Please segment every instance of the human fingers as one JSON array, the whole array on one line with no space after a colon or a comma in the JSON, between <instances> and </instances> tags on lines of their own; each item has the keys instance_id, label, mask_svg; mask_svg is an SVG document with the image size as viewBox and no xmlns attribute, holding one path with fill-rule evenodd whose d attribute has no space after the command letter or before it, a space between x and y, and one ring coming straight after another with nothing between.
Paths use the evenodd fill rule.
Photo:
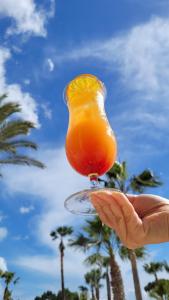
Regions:
<instances>
[{"instance_id":1,"label":"human fingers","mask_svg":"<svg viewBox=\"0 0 169 300\"><path fill-rule=\"evenodd\" d=\"M166 210L166 206L169 206L169 201L165 198L156 195L144 194L138 195L134 195L126 194L127 197L133 206L138 215L142 218L151 214L154 212L158 212Z\"/></svg>"},{"instance_id":2,"label":"human fingers","mask_svg":"<svg viewBox=\"0 0 169 300\"><path fill-rule=\"evenodd\" d=\"M117 192L98 192L93 194L93 204L96 205L96 208L104 223L114 229L121 240L125 246L132 249L136 248L139 243L144 243L144 233L142 221L137 214L134 209L131 203L123 193Z\"/></svg>"},{"instance_id":3,"label":"human fingers","mask_svg":"<svg viewBox=\"0 0 169 300\"><path fill-rule=\"evenodd\" d=\"M114 229L115 227L115 219L114 215L109 207L110 206L106 203L105 203L103 199L99 197L100 196L95 193L92 193L91 195L91 199L92 203L96 210L100 218L104 224Z\"/></svg>"},{"instance_id":4,"label":"human fingers","mask_svg":"<svg viewBox=\"0 0 169 300\"><path fill-rule=\"evenodd\" d=\"M145 244L154 244L158 243L167 242L169 241L169 211L167 212L160 212L149 216L144 218L143 221L144 228L145 234L145 238L144 240Z\"/></svg>"},{"instance_id":5,"label":"human fingers","mask_svg":"<svg viewBox=\"0 0 169 300\"><path fill-rule=\"evenodd\" d=\"M126 239L126 225L124 216L122 211L120 207L113 198L112 193L108 192L98 192L96 193L92 193L92 202L94 206L95 206L98 213L104 223L115 230L117 234L124 243Z\"/></svg>"}]
</instances>

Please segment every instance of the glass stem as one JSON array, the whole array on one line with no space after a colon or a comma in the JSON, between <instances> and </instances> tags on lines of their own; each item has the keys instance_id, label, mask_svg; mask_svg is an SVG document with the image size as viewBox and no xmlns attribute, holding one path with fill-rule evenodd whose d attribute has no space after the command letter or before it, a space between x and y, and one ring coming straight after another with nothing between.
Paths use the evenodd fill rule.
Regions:
<instances>
[{"instance_id":1,"label":"glass stem","mask_svg":"<svg viewBox=\"0 0 169 300\"><path fill-rule=\"evenodd\" d=\"M99 186L98 175L97 173L91 173L93 174L89 174L89 177L91 185L91 189L95 189Z\"/></svg>"}]
</instances>

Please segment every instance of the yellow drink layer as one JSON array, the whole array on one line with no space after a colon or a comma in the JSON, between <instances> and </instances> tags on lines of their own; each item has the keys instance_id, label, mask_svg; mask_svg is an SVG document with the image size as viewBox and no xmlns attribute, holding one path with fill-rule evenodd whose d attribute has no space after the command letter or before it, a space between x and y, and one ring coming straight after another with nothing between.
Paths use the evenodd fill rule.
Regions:
<instances>
[{"instance_id":1,"label":"yellow drink layer","mask_svg":"<svg viewBox=\"0 0 169 300\"><path fill-rule=\"evenodd\" d=\"M105 88L101 81L98 80L95 76L88 74L84 74L77 77L69 83L69 84L66 89L66 99L68 106L76 106L81 105L97 98L100 93L104 98L105 94Z\"/></svg>"}]
</instances>

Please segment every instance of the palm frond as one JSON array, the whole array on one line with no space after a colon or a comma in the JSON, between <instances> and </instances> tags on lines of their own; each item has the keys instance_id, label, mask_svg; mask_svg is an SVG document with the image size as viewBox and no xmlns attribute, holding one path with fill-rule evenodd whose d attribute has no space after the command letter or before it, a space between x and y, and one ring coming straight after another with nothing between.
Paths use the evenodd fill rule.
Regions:
<instances>
[{"instance_id":1,"label":"palm frond","mask_svg":"<svg viewBox=\"0 0 169 300\"><path fill-rule=\"evenodd\" d=\"M164 266L162 262L150 262L149 264L147 263L143 265L145 266L143 266L145 271L150 274L154 274L155 273L163 270Z\"/></svg>"},{"instance_id":2,"label":"palm frond","mask_svg":"<svg viewBox=\"0 0 169 300\"><path fill-rule=\"evenodd\" d=\"M9 103L6 103L1 106L0 107L0 122L2 125L2 122L12 115L16 113L21 111L21 108L19 104L17 103L11 102L7 102Z\"/></svg>"},{"instance_id":3,"label":"palm frond","mask_svg":"<svg viewBox=\"0 0 169 300\"><path fill-rule=\"evenodd\" d=\"M82 292L87 292L88 290L89 289L85 286L82 286L82 285L77 288Z\"/></svg>"},{"instance_id":4,"label":"palm frond","mask_svg":"<svg viewBox=\"0 0 169 300\"><path fill-rule=\"evenodd\" d=\"M124 246L121 246L119 249L119 254L122 260L125 260L123 261L130 259L130 251L132 251ZM138 248L134 250L131 250L135 252L136 258L138 260L145 259L145 258L147 255L146 249L145 247L142 247Z\"/></svg>"},{"instance_id":5,"label":"palm frond","mask_svg":"<svg viewBox=\"0 0 169 300\"><path fill-rule=\"evenodd\" d=\"M95 253L87 257L84 261L85 265L89 266L93 265L97 265L102 266L103 264L104 257L99 253Z\"/></svg>"},{"instance_id":6,"label":"palm frond","mask_svg":"<svg viewBox=\"0 0 169 300\"><path fill-rule=\"evenodd\" d=\"M0 164L5 165L3 164L7 164L22 165L33 166L43 169L45 168L45 165L41 162L35 159L22 155L15 155L2 159L0 159Z\"/></svg>"},{"instance_id":7,"label":"palm frond","mask_svg":"<svg viewBox=\"0 0 169 300\"><path fill-rule=\"evenodd\" d=\"M17 277L13 282L14 286L15 285L19 282L20 278L21 277Z\"/></svg>"},{"instance_id":8,"label":"palm frond","mask_svg":"<svg viewBox=\"0 0 169 300\"><path fill-rule=\"evenodd\" d=\"M52 238L52 240L56 240L58 237L58 235L56 231L52 231L50 234L50 235Z\"/></svg>"},{"instance_id":9,"label":"palm frond","mask_svg":"<svg viewBox=\"0 0 169 300\"><path fill-rule=\"evenodd\" d=\"M82 233L77 234L74 238L75 239L70 239L69 241L69 245L70 247L74 247L75 249L85 251L87 250L96 243L96 241L84 236Z\"/></svg>"},{"instance_id":10,"label":"palm frond","mask_svg":"<svg viewBox=\"0 0 169 300\"><path fill-rule=\"evenodd\" d=\"M144 260L148 255L148 253L146 247L141 247L134 250L134 251L136 255L136 258L140 260Z\"/></svg>"},{"instance_id":11,"label":"palm frond","mask_svg":"<svg viewBox=\"0 0 169 300\"><path fill-rule=\"evenodd\" d=\"M35 143L31 141L27 140L20 140L16 141L12 141L7 144L9 145L16 148L24 147L25 148L30 148L36 150L38 149L38 145Z\"/></svg>"},{"instance_id":12,"label":"palm frond","mask_svg":"<svg viewBox=\"0 0 169 300\"><path fill-rule=\"evenodd\" d=\"M162 182L160 181L158 176L154 175L154 174L151 170L147 169L143 171L143 172L136 176L133 176L130 181L130 185L133 191L134 191L141 193L145 191L143 190L147 187L158 187L162 185Z\"/></svg>"},{"instance_id":13,"label":"palm frond","mask_svg":"<svg viewBox=\"0 0 169 300\"><path fill-rule=\"evenodd\" d=\"M165 271L169 273L169 266L166 260L165 262L164 260L163 265L165 269Z\"/></svg>"},{"instance_id":14,"label":"palm frond","mask_svg":"<svg viewBox=\"0 0 169 300\"><path fill-rule=\"evenodd\" d=\"M11 154L15 154L16 152L16 148L12 145L8 144L10 143L4 142L0 142L0 152L6 152Z\"/></svg>"},{"instance_id":15,"label":"palm frond","mask_svg":"<svg viewBox=\"0 0 169 300\"><path fill-rule=\"evenodd\" d=\"M121 259L124 261L129 259L129 249L124 246L121 246L119 250L119 254Z\"/></svg>"},{"instance_id":16,"label":"palm frond","mask_svg":"<svg viewBox=\"0 0 169 300\"><path fill-rule=\"evenodd\" d=\"M62 237L69 235L71 235L73 232L73 228L69 226L61 226L56 229L56 230L58 234Z\"/></svg>"},{"instance_id":17,"label":"palm frond","mask_svg":"<svg viewBox=\"0 0 169 300\"><path fill-rule=\"evenodd\" d=\"M31 141L25 140L17 140L19 141L4 142L6 141L1 142L0 140L0 152L7 152L12 154L16 154L17 153L17 149L20 148L30 148L34 150L37 150L38 147L37 144Z\"/></svg>"},{"instance_id":18,"label":"palm frond","mask_svg":"<svg viewBox=\"0 0 169 300\"><path fill-rule=\"evenodd\" d=\"M115 179L115 180L121 175L122 169L122 167L120 163L116 161L113 166L106 174L106 176L110 179L108 180Z\"/></svg>"},{"instance_id":19,"label":"palm frond","mask_svg":"<svg viewBox=\"0 0 169 300\"><path fill-rule=\"evenodd\" d=\"M2 101L7 98L7 94L2 94L0 97L0 101Z\"/></svg>"},{"instance_id":20,"label":"palm frond","mask_svg":"<svg viewBox=\"0 0 169 300\"><path fill-rule=\"evenodd\" d=\"M28 121L18 120L14 120L16 121L11 121L3 124L0 129L0 141L9 140L7 139L13 138L19 135L27 135L31 129L35 127L33 123Z\"/></svg>"}]
</instances>

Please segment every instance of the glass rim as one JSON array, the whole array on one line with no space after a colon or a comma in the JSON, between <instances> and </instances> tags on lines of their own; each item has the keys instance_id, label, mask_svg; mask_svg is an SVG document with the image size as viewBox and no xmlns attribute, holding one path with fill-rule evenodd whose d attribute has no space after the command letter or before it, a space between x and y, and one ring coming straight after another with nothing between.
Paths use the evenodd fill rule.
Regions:
<instances>
[{"instance_id":1,"label":"glass rim","mask_svg":"<svg viewBox=\"0 0 169 300\"><path fill-rule=\"evenodd\" d=\"M86 73L82 73L82 74L75 76L72 80L71 79L65 87L63 91L63 101L67 106L68 104L68 102L66 94L68 87L72 81L76 80L79 77L91 77L96 79L99 83L103 90L104 100L104 102L107 95L107 90L104 83L99 79L98 78L98 77L92 74Z\"/></svg>"},{"instance_id":2,"label":"glass rim","mask_svg":"<svg viewBox=\"0 0 169 300\"><path fill-rule=\"evenodd\" d=\"M96 212L94 207L93 206L95 213L88 213L80 211L71 210L68 206L69 200L70 200L78 195L82 193L88 193L88 195L95 192L106 191L114 192L123 193L121 190L114 188L102 187L98 187L98 186L94 188L85 189L81 191L76 192L67 197L64 202L64 207L65 209L73 214L78 215L88 216L97 215L97 212Z\"/></svg>"}]
</instances>

